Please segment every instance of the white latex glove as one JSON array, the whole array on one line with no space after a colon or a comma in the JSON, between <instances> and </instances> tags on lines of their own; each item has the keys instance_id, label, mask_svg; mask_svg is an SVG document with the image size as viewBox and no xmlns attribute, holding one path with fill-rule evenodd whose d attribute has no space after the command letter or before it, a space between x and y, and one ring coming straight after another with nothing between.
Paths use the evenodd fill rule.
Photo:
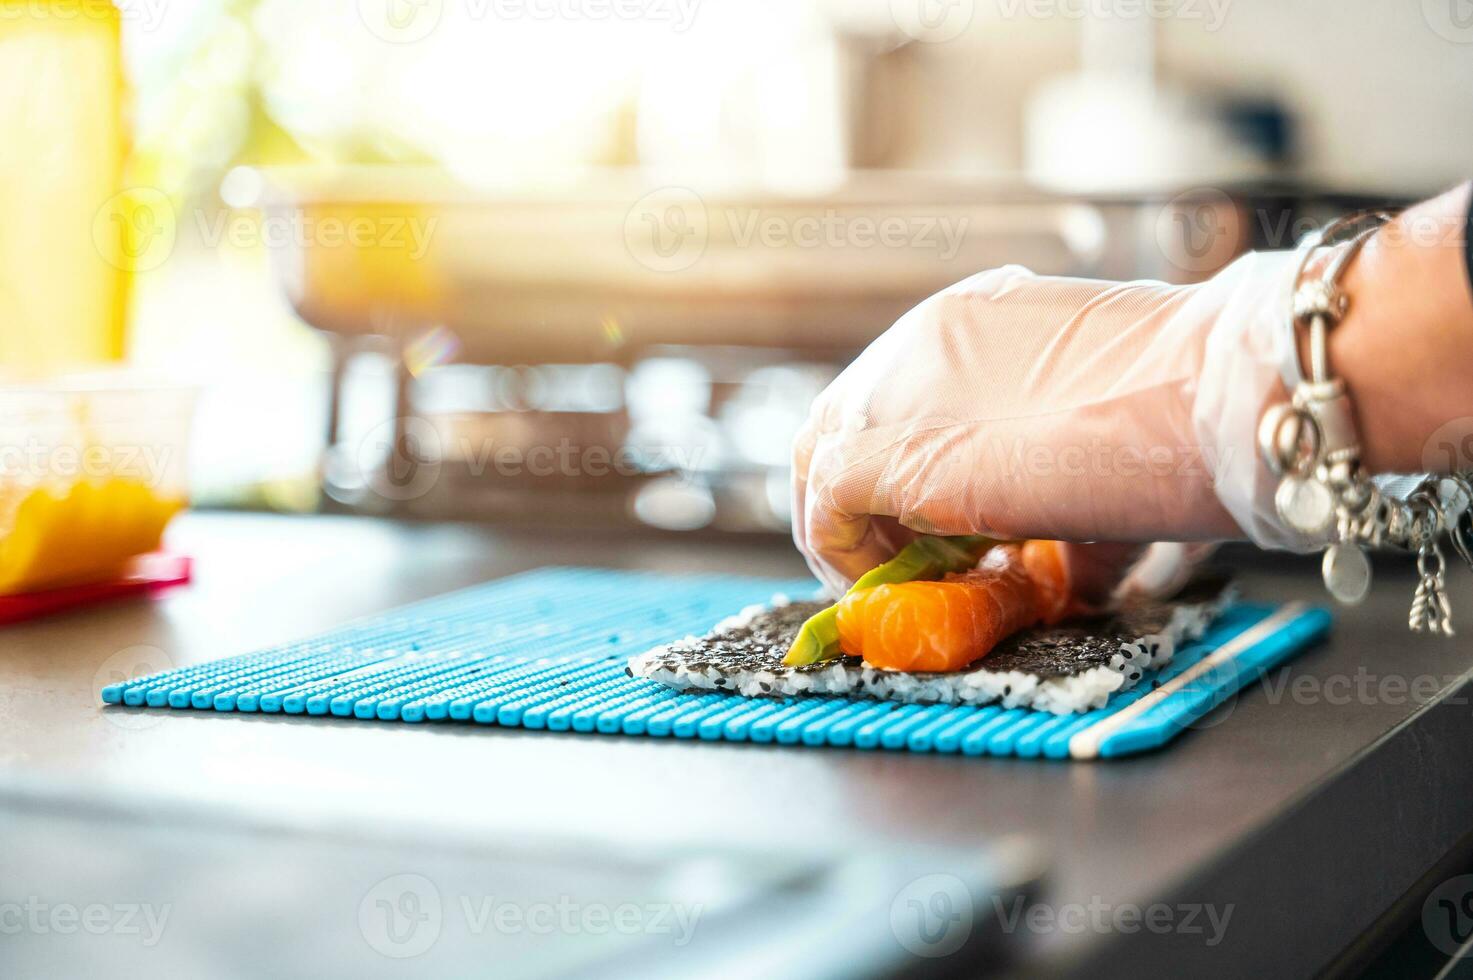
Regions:
<instances>
[{"instance_id":1,"label":"white latex glove","mask_svg":"<svg viewBox=\"0 0 1473 980\"><path fill-rule=\"evenodd\" d=\"M1281 524L1272 502L1276 483L1258 457L1254 434L1265 407L1287 398L1278 370L1285 357L1283 327L1298 255L1284 252L1247 254L1206 283L1180 287L1154 282L1117 283L1036 275L1016 265L980 273L922 302L873 343L816 401L794 445L794 536L814 572L837 592L921 532L1129 543L1072 548L1070 561L1082 590L1098 597L1111 590L1159 593L1178 585L1205 546L1156 546L1121 580L1145 542L1206 542L1246 536L1263 546L1301 548L1306 544Z\"/></svg>"}]
</instances>

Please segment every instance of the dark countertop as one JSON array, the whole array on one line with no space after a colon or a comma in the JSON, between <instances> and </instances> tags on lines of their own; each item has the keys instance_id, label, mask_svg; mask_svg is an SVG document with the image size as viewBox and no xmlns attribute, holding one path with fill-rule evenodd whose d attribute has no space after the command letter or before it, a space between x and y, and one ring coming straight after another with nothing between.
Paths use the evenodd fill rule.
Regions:
<instances>
[{"instance_id":1,"label":"dark countertop","mask_svg":"<svg viewBox=\"0 0 1473 980\"><path fill-rule=\"evenodd\" d=\"M1473 713L1466 702L1473 652L1467 640L1411 636L1404 627L1410 569L1380 560L1378 584L1366 606L1340 613L1333 638L1220 708L1167 751L1115 762L1073 763L895 754L314 719L101 709L96 692L112 675L215 659L321 631L352 617L547 563L788 576L804 572L798 555L776 543L627 538L334 518L190 515L170 530L171 545L197 558L196 582L155 601L119 605L0 630L0 824L79 806L153 806L185 828L221 820L251 827L309 827L328 836L392 827L404 842L538 838L599 850L648 846L697 852L709 847L877 850L900 841L929 846L959 862L1008 840L1027 840L1047 868L1038 896L1063 924L1026 937L1018 969L1028 972L1128 973L1170 965L1194 975L1301 974L1324 967L1373 924L1473 830ZM1186 924L1162 934L1125 924L1073 925L1070 910L1156 904L1232 907L1220 944ZM1254 559L1242 571L1249 598L1325 601L1313 565L1301 558ZM1459 568L1453 581L1454 614L1473 627L1468 576ZM823 833L794 838L794 814Z\"/></svg>"}]
</instances>

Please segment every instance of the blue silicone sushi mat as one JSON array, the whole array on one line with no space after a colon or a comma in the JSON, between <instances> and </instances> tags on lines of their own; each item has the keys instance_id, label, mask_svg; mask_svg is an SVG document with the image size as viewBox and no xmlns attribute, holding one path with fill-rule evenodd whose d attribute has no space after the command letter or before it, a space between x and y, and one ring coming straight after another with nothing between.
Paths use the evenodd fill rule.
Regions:
<instances>
[{"instance_id":1,"label":"blue silicone sushi mat","mask_svg":"<svg viewBox=\"0 0 1473 980\"><path fill-rule=\"evenodd\" d=\"M472 587L360 620L316 637L237 657L156 673L102 689L103 702L151 708L339 717L405 723L453 722L574 732L1036 758L1089 758L1125 755L1164 745L1214 706L1323 635L1331 622L1326 610L1298 605L1233 604L1200 640L1184 646L1152 682L1116 695L1100 710L1066 716L998 706L914 705L832 696L756 700L725 693L681 693L624 672L628 657L689 634L700 634L735 611L782 593L797 597L813 594L815 583L728 576L682 576L572 568L548 568Z\"/></svg>"}]
</instances>

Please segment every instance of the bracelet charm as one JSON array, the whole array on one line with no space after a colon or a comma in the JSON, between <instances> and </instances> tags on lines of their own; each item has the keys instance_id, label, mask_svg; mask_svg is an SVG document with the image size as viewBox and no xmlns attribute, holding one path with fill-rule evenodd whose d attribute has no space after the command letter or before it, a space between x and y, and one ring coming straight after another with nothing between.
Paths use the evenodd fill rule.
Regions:
<instances>
[{"instance_id":1,"label":"bracelet charm","mask_svg":"<svg viewBox=\"0 0 1473 980\"><path fill-rule=\"evenodd\" d=\"M1330 594L1341 604L1354 605L1360 603L1369 592L1372 575L1370 563L1364 550L1353 542L1338 542L1326 548L1322 562L1322 577Z\"/></svg>"}]
</instances>

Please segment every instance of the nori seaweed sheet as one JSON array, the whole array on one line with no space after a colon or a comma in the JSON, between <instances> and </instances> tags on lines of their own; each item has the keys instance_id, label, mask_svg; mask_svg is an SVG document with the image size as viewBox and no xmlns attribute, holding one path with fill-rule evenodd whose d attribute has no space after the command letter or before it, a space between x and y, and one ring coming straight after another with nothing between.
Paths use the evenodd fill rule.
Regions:
<instances>
[{"instance_id":1,"label":"nori seaweed sheet","mask_svg":"<svg viewBox=\"0 0 1473 980\"><path fill-rule=\"evenodd\" d=\"M1071 676L1108 664L1124 643L1164 630L1177 606L1212 601L1229 584L1226 575L1204 575L1196 579L1172 601L1141 603L1108 615L1071 621L1068 625L1027 629L1001 642L991 653L968 668L1000 672L1017 671L1045 678ZM806 619L831 604L826 601L803 601L763 612L744 624L683 643L665 652L663 660L694 670L713 668L725 674L764 670L784 674L827 669L835 660L796 668L784 666L781 661ZM861 658L846 655L841 661L857 668Z\"/></svg>"}]
</instances>

